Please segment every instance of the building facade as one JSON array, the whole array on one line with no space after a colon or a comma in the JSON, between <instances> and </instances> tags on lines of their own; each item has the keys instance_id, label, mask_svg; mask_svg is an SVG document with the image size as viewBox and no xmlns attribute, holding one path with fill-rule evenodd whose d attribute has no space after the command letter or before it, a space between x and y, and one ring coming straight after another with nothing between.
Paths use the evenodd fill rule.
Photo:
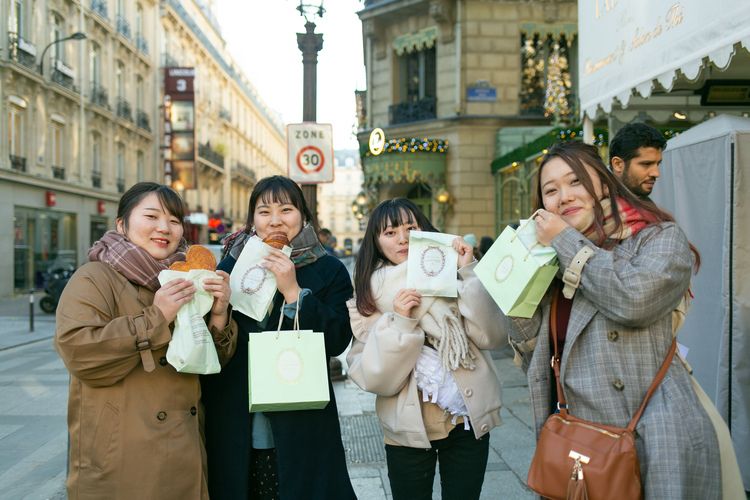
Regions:
<instances>
[{"instance_id":1,"label":"building facade","mask_svg":"<svg viewBox=\"0 0 750 500\"><path fill-rule=\"evenodd\" d=\"M119 0L0 0L0 12L9 13L0 27L0 107L3 117L0 124L0 231L14 236L0 240L0 254L14 256L0 261L0 295L43 287L48 271L56 267L75 266L84 261L90 244L112 227L120 194L130 185L140 180L156 180L157 141L154 126L158 109L157 60L153 49L158 37L158 3L154 0L125 1Z\"/></svg>"},{"instance_id":2,"label":"building facade","mask_svg":"<svg viewBox=\"0 0 750 500\"><path fill-rule=\"evenodd\" d=\"M358 94L359 134L367 192L376 200L405 195L415 201L442 231L457 234L496 235L498 230L499 185L491 165L509 139L511 144L524 128L551 127L555 119L564 119L576 112L572 107L561 109L574 101L574 80L577 5L575 1L404 0L400 1L368 0L359 15L363 25L367 91ZM378 128L384 130L383 152L377 155L370 153L369 141L372 130ZM537 60L549 61L552 57L565 57L565 67L538 66ZM547 100L552 97L562 97L563 104L554 109ZM547 92L554 76L561 96Z\"/></svg>"},{"instance_id":3,"label":"building facade","mask_svg":"<svg viewBox=\"0 0 750 500\"><path fill-rule=\"evenodd\" d=\"M196 158L195 165L196 188L181 191L190 209L188 236L194 243L217 243L225 233L244 224L246 220L250 193L257 179L270 175L286 174L286 135L280 120L263 102L247 78L232 60L212 11L212 2L166 0L162 2L161 20L162 38L161 42L162 68L183 67L195 68L194 93Z\"/></svg>"},{"instance_id":4,"label":"building facade","mask_svg":"<svg viewBox=\"0 0 750 500\"><path fill-rule=\"evenodd\" d=\"M364 178L361 166L359 152L355 150L340 150L334 152L334 182L320 184L318 188L318 220L320 227L329 228L336 239L337 245L335 249L345 255L357 252L364 232L364 214L360 215L359 209L357 205L357 197L362 191Z\"/></svg>"}]
</instances>

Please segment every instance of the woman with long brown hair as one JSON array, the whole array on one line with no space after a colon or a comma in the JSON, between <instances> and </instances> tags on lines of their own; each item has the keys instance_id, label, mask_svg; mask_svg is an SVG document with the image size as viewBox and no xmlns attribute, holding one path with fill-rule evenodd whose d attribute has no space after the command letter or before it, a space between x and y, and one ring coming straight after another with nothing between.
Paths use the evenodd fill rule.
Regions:
<instances>
[{"instance_id":1,"label":"woman with long brown hair","mask_svg":"<svg viewBox=\"0 0 750 500\"><path fill-rule=\"evenodd\" d=\"M543 159L537 175L535 218L538 241L556 249L564 282L556 280L531 319L514 318L508 323L512 346L524 357L537 433L559 402L554 375L550 367L551 353L556 351L550 336L552 323L556 327L562 394L571 415L601 424L625 427L641 403L660 365L665 360L673 341L672 314L688 289L692 268L698 263L698 255L672 217L650 202L637 198L606 168L595 147L575 141L553 145ZM645 497L655 499L718 499L722 497L718 446L713 426L698 400L684 365L674 359L636 426L636 444ZM551 302L556 301L556 314L551 314Z\"/></svg>"}]
</instances>

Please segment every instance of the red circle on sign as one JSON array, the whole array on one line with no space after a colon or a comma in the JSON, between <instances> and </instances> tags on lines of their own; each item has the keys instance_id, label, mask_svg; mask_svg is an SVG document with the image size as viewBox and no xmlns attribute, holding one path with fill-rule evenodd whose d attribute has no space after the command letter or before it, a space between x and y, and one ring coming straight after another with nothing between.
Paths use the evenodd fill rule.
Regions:
<instances>
[{"instance_id":1,"label":"red circle on sign","mask_svg":"<svg viewBox=\"0 0 750 500\"><path fill-rule=\"evenodd\" d=\"M322 150L314 146L308 145L303 148L297 153L296 158L296 163L299 169L308 174L315 173L319 172L324 167L325 163L325 158L323 154ZM301 161L301 157L307 150L312 150L318 154L320 158L320 164L311 169L306 167L302 165Z\"/></svg>"}]
</instances>

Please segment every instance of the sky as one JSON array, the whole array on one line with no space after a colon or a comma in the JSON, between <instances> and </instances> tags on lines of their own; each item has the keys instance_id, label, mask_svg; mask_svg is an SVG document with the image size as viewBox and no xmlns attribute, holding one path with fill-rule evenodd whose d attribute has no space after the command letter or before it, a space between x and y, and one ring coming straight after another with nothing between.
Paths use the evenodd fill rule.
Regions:
<instances>
[{"instance_id":1,"label":"sky","mask_svg":"<svg viewBox=\"0 0 750 500\"><path fill-rule=\"evenodd\" d=\"M302 56L296 42L296 33L305 31L305 21L296 8L300 0L215 0L215 12L230 53L257 90L262 100L280 115L284 124L302 122L302 98L303 76ZM332 123L335 149L359 149L353 132L356 122L354 90L366 88L361 23L355 13L364 7L360 0L329 0L324 2L325 13L323 17L315 20L317 33L323 33L323 48L318 55L317 82L317 122ZM307 4L314 0L305 0Z\"/></svg>"}]
</instances>

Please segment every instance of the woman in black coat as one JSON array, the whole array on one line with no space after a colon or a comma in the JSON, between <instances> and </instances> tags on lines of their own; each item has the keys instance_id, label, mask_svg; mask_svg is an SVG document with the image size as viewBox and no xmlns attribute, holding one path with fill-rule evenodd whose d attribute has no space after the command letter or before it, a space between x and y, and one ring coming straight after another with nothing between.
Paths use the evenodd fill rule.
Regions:
<instances>
[{"instance_id":1,"label":"woman in black coat","mask_svg":"<svg viewBox=\"0 0 750 500\"><path fill-rule=\"evenodd\" d=\"M353 294L350 278L344 265L336 258L328 255L318 241L316 232L309 222L312 218L298 185L285 177L274 176L260 180L251 194L247 233L243 233L231 243L231 250L219 265L219 269L231 273L247 238L254 234L264 238L281 233L289 239L293 250L291 259L277 249L266 259L265 265L276 277L278 290L270 314L261 323L234 310L232 316L240 326L236 354L219 374L202 377L202 396L205 409L205 431L209 492L212 500L234 500L252 498L347 500L356 498L348 475L333 389L329 378L330 403L323 409L257 413L248 412L248 333L276 329L284 300L293 306L299 296L299 328L323 332L327 357L339 355L347 348L352 336L346 302ZM286 306L282 329L292 329L293 307Z\"/></svg>"}]
</instances>

